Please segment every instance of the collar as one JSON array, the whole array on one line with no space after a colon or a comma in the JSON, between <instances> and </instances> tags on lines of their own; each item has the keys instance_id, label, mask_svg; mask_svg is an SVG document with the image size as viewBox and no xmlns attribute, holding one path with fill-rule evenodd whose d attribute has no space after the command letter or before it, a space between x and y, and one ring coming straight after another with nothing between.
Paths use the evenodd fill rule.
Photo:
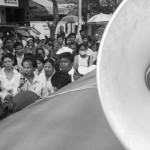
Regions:
<instances>
[{"instance_id":1,"label":"collar","mask_svg":"<svg viewBox=\"0 0 150 150\"><path fill-rule=\"evenodd\" d=\"M74 74L75 68L73 66L70 71L68 73L69 75Z\"/></svg>"},{"instance_id":2,"label":"collar","mask_svg":"<svg viewBox=\"0 0 150 150\"><path fill-rule=\"evenodd\" d=\"M17 70L13 68L13 73L16 74L19 72ZM0 72L3 73L5 73L5 68L3 67Z\"/></svg>"},{"instance_id":3,"label":"collar","mask_svg":"<svg viewBox=\"0 0 150 150\"><path fill-rule=\"evenodd\" d=\"M20 56L16 54L16 58L20 58L23 59L24 58L24 54L21 56Z\"/></svg>"},{"instance_id":4,"label":"collar","mask_svg":"<svg viewBox=\"0 0 150 150\"><path fill-rule=\"evenodd\" d=\"M38 72L39 73L37 68L34 72L35 75L38 76ZM40 74L43 73L45 74L44 69L44 67L41 72L40 73Z\"/></svg>"},{"instance_id":5,"label":"collar","mask_svg":"<svg viewBox=\"0 0 150 150\"><path fill-rule=\"evenodd\" d=\"M34 74L33 82L29 82L31 81L26 78L29 83L34 84L35 82L39 82L40 79L39 79L37 75Z\"/></svg>"}]
</instances>

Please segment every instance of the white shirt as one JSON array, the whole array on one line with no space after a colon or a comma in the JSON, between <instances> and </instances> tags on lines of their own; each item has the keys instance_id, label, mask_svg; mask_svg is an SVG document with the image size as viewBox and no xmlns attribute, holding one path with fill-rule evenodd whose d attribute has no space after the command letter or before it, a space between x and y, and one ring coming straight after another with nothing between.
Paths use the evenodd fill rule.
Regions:
<instances>
[{"instance_id":1,"label":"white shirt","mask_svg":"<svg viewBox=\"0 0 150 150\"><path fill-rule=\"evenodd\" d=\"M17 56L16 54L17 63L16 67L15 65L16 69L18 69L21 74L22 72L23 74L24 70L22 66L22 61L24 57L24 55L21 56Z\"/></svg>"},{"instance_id":2,"label":"white shirt","mask_svg":"<svg viewBox=\"0 0 150 150\"><path fill-rule=\"evenodd\" d=\"M18 89L17 91L20 81L21 74L17 71L18 70L13 69L13 74L14 72L13 78L10 80L8 80L4 70L4 69L3 67L0 71L0 82L2 83L0 83L2 91L0 93L0 97L2 98L2 102L4 100L5 96L11 93L13 96L17 94L18 93ZM8 91L11 90L11 92Z\"/></svg>"},{"instance_id":3,"label":"white shirt","mask_svg":"<svg viewBox=\"0 0 150 150\"><path fill-rule=\"evenodd\" d=\"M88 48L86 52L86 54L90 56L93 52L93 50L89 48Z\"/></svg>"},{"instance_id":4,"label":"white shirt","mask_svg":"<svg viewBox=\"0 0 150 150\"><path fill-rule=\"evenodd\" d=\"M34 74L40 78L40 79L44 79L45 77L45 72L43 68L41 72L40 73L40 75L38 70L37 68L34 72Z\"/></svg>"},{"instance_id":5,"label":"white shirt","mask_svg":"<svg viewBox=\"0 0 150 150\"><path fill-rule=\"evenodd\" d=\"M43 97L45 88L45 84L44 79L42 79L35 75L32 83L27 79L26 78L25 83L22 88L22 91L27 91L27 90L31 91L35 93L41 97Z\"/></svg>"},{"instance_id":6,"label":"white shirt","mask_svg":"<svg viewBox=\"0 0 150 150\"><path fill-rule=\"evenodd\" d=\"M51 80L52 76L47 80L45 75L45 86L44 95L42 96L46 97L53 93L54 91L54 89L52 85Z\"/></svg>"},{"instance_id":7,"label":"white shirt","mask_svg":"<svg viewBox=\"0 0 150 150\"><path fill-rule=\"evenodd\" d=\"M89 61L88 63L89 59L89 56L88 56L84 58L83 58L79 55L77 55L78 59L78 67L83 66L84 67L88 67L89 65Z\"/></svg>"},{"instance_id":8,"label":"white shirt","mask_svg":"<svg viewBox=\"0 0 150 150\"><path fill-rule=\"evenodd\" d=\"M71 77L71 82L73 82L74 81L74 77L75 69L73 66L72 68L68 73Z\"/></svg>"},{"instance_id":9,"label":"white shirt","mask_svg":"<svg viewBox=\"0 0 150 150\"><path fill-rule=\"evenodd\" d=\"M79 43L79 46L82 42L83 44L83 41L81 35L80 35L76 37L76 41L78 45Z\"/></svg>"}]
</instances>

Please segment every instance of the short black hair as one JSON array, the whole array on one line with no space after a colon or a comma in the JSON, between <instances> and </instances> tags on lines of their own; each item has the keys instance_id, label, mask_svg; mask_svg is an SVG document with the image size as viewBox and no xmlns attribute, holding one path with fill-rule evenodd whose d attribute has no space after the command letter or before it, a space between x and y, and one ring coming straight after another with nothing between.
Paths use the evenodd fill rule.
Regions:
<instances>
[{"instance_id":1,"label":"short black hair","mask_svg":"<svg viewBox=\"0 0 150 150\"><path fill-rule=\"evenodd\" d=\"M22 65L23 67L23 63L26 62L31 62L33 67L33 68L37 68L37 63L35 58L34 55L30 54L32 55L26 55L22 61Z\"/></svg>"},{"instance_id":2,"label":"short black hair","mask_svg":"<svg viewBox=\"0 0 150 150\"><path fill-rule=\"evenodd\" d=\"M35 39L34 36L30 36L26 38L29 39L29 38L31 39L27 41L27 44L30 40L34 41L32 42L35 43Z\"/></svg>"},{"instance_id":3,"label":"short black hair","mask_svg":"<svg viewBox=\"0 0 150 150\"><path fill-rule=\"evenodd\" d=\"M5 45L7 41L10 40L13 42L13 38L10 37L6 37L5 41L4 42Z\"/></svg>"},{"instance_id":4,"label":"short black hair","mask_svg":"<svg viewBox=\"0 0 150 150\"><path fill-rule=\"evenodd\" d=\"M64 36L61 34L57 34L57 39L60 38L64 39Z\"/></svg>"},{"instance_id":5,"label":"short black hair","mask_svg":"<svg viewBox=\"0 0 150 150\"><path fill-rule=\"evenodd\" d=\"M75 36L76 39L76 34L75 33L71 33L67 36L70 38L71 36Z\"/></svg>"},{"instance_id":6,"label":"short black hair","mask_svg":"<svg viewBox=\"0 0 150 150\"><path fill-rule=\"evenodd\" d=\"M71 45L75 45L77 48L77 44L74 42L70 42L69 44L69 48Z\"/></svg>"},{"instance_id":7,"label":"short black hair","mask_svg":"<svg viewBox=\"0 0 150 150\"><path fill-rule=\"evenodd\" d=\"M41 64L44 64L44 58L40 55L36 55L36 60L38 60L43 63Z\"/></svg>"},{"instance_id":8,"label":"short black hair","mask_svg":"<svg viewBox=\"0 0 150 150\"><path fill-rule=\"evenodd\" d=\"M78 47L80 50L81 46L84 46L87 50L88 46L86 43L85 43L81 43Z\"/></svg>"},{"instance_id":9,"label":"short black hair","mask_svg":"<svg viewBox=\"0 0 150 150\"><path fill-rule=\"evenodd\" d=\"M83 32L85 31L81 29L79 32L81 32L79 33Z\"/></svg>"},{"instance_id":10,"label":"short black hair","mask_svg":"<svg viewBox=\"0 0 150 150\"><path fill-rule=\"evenodd\" d=\"M36 56L39 50L41 50L42 50L42 51L45 56L45 52L43 48L42 47L38 47L37 49L36 47Z\"/></svg>"},{"instance_id":11,"label":"short black hair","mask_svg":"<svg viewBox=\"0 0 150 150\"><path fill-rule=\"evenodd\" d=\"M54 68L55 67L55 63L53 59L49 58L50 59L46 59L44 62L45 65L48 61L53 67Z\"/></svg>"},{"instance_id":12,"label":"short black hair","mask_svg":"<svg viewBox=\"0 0 150 150\"><path fill-rule=\"evenodd\" d=\"M82 37L82 40L86 38L87 38L89 42L89 37L85 35L85 36Z\"/></svg>"},{"instance_id":13,"label":"short black hair","mask_svg":"<svg viewBox=\"0 0 150 150\"><path fill-rule=\"evenodd\" d=\"M5 39L9 37L9 36L4 34L1 38L1 39Z\"/></svg>"},{"instance_id":14,"label":"short black hair","mask_svg":"<svg viewBox=\"0 0 150 150\"><path fill-rule=\"evenodd\" d=\"M23 47L24 47L22 43L20 42L16 42L13 47L14 47L15 50L16 48L17 47L21 45Z\"/></svg>"},{"instance_id":15,"label":"short black hair","mask_svg":"<svg viewBox=\"0 0 150 150\"><path fill-rule=\"evenodd\" d=\"M26 57L35 57L33 53L27 53L23 56Z\"/></svg>"},{"instance_id":16,"label":"short black hair","mask_svg":"<svg viewBox=\"0 0 150 150\"><path fill-rule=\"evenodd\" d=\"M74 58L73 54L72 54L68 52L65 52L60 55L60 59L65 58L69 59L71 63L72 62L73 63L74 62Z\"/></svg>"},{"instance_id":17,"label":"short black hair","mask_svg":"<svg viewBox=\"0 0 150 150\"><path fill-rule=\"evenodd\" d=\"M47 38L45 44L50 43L48 42L52 42L52 44L54 40L51 38Z\"/></svg>"},{"instance_id":18,"label":"short black hair","mask_svg":"<svg viewBox=\"0 0 150 150\"><path fill-rule=\"evenodd\" d=\"M10 58L13 62L14 60L14 55L10 53L7 53L3 55L2 58L2 64L5 58Z\"/></svg>"},{"instance_id":19,"label":"short black hair","mask_svg":"<svg viewBox=\"0 0 150 150\"><path fill-rule=\"evenodd\" d=\"M70 83L71 83L71 76L65 71L60 70L60 71L55 72L51 79L52 86L57 88L58 89L59 89L65 86Z\"/></svg>"}]
</instances>

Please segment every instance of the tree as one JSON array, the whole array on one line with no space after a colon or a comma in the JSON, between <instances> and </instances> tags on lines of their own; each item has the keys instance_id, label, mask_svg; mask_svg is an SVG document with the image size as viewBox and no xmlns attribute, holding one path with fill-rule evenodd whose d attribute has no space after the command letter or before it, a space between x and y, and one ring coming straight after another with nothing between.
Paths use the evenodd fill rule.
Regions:
<instances>
[{"instance_id":1,"label":"tree","mask_svg":"<svg viewBox=\"0 0 150 150\"><path fill-rule=\"evenodd\" d=\"M53 39L55 39L55 33L57 25L59 21L59 15L57 1L56 0L52 0L53 4L53 21L50 25L50 22L47 22L48 26L50 30L50 37Z\"/></svg>"}]
</instances>

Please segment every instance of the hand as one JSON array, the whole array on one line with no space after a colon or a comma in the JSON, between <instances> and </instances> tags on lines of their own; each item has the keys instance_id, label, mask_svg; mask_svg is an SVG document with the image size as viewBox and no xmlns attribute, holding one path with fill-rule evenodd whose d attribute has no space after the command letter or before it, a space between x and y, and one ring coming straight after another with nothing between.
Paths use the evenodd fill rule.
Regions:
<instances>
[{"instance_id":1,"label":"hand","mask_svg":"<svg viewBox=\"0 0 150 150\"><path fill-rule=\"evenodd\" d=\"M11 101L12 97L13 99L13 95L9 94L7 95L6 95L5 99L3 100L7 102Z\"/></svg>"},{"instance_id":2,"label":"hand","mask_svg":"<svg viewBox=\"0 0 150 150\"><path fill-rule=\"evenodd\" d=\"M76 80L80 78L81 76L82 78L82 75L76 71L75 71L73 76L74 80Z\"/></svg>"}]
</instances>

